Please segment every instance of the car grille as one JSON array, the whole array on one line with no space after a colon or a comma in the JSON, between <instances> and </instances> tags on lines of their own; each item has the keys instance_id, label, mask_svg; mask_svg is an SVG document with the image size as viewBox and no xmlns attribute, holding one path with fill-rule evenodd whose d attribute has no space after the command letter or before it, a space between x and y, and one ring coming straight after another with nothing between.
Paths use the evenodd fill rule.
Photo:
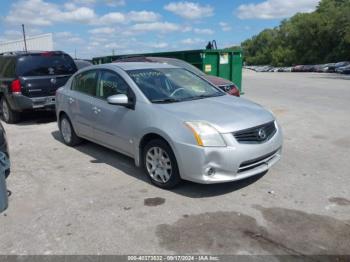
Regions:
<instances>
[{"instance_id":1,"label":"car grille","mask_svg":"<svg viewBox=\"0 0 350 262\"><path fill-rule=\"evenodd\" d=\"M233 135L239 143L262 143L268 141L277 132L276 127L274 121L262 125L251 128L239 131L233 133Z\"/></svg>"},{"instance_id":2,"label":"car grille","mask_svg":"<svg viewBox=\"0 0 350 262\"><path fill-rule=\"evenodd\" d=\"M270 153L255 159L252 159L244 162L239 166L238 173L248 171L250 170L258 167L264 165L270 161L275 157L277 153L280 149L278 149Z\"/></svg>"}]
</instances>

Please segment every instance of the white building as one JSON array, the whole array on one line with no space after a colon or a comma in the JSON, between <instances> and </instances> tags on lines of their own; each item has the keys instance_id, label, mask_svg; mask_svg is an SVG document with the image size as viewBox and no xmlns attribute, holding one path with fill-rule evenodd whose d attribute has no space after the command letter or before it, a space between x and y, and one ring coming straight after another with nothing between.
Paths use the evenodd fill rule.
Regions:
<instances>
[{"instance_id":1,"label":"white building","mask_svg":"<svg viewBox=\"0 0 350 262\"><path fill-rule=\"evenodd\" d=\"M53 49L53 37L52 33L47 33L49 34L43 34L34 36L30 36L26 38L27 49L28 51L33 50L52 51ZM23 38L19 40L8 41L4 42L0 42L0 53L14 51L24 51L25 47Z\"/></svg>"}]
</instances>

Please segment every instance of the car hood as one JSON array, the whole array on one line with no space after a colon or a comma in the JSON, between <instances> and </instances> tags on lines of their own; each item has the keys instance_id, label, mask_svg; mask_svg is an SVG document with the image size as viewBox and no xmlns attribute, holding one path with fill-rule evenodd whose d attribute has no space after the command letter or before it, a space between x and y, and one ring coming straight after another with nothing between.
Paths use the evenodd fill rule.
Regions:
<instances>
[{"instance_id":1,"label":"car hood","mask_svg":"<svg viewBox=\"0 0 350 262\"><path fill-rule=\"evenodd\" d=\"M205 75L201 76L204 78L208 81L216 86L224 86L230 85L234 84L230 81L220 77L209 75Z\"/></svg>"},{"instance_id":2,"label":"car hood","mask_svg":"<svg viewBox=\"0 0 350 262\"><path fill-rule=\"evenodd\" d=\"M238 98L233 96L225 95L223 96L203 99L165 104L154 104L162 111L169 113L170 117L174 117L181 121L205 121L211 124L221 133L227 133L252 127L260 125L274 120L274 116L268 111L259 105L243 98Z\"/></svg>"}]
</instances>

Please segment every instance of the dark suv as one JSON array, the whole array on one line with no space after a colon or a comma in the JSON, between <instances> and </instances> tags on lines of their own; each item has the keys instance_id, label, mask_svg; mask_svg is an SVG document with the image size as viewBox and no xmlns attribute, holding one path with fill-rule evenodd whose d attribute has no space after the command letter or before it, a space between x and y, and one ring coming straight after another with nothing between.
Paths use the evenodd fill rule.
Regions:
<instances>
[{"instance_id":1,"label":"dark suv","mask_svg":"<svg viewBox=\"0 0 350 262\"><path fill-rule=\"evenodd\" d=\"M3 120L8 123L15 123L19 121L21 112L29 110L48 109L54 109L55 105L55 93L58 88L64 85L71 75L78 70L72 58L67 54L61 51L36 51L34 52L12 52L0 54L0 90L1 104L0 106Z\"/></svg>"}]
</instances>

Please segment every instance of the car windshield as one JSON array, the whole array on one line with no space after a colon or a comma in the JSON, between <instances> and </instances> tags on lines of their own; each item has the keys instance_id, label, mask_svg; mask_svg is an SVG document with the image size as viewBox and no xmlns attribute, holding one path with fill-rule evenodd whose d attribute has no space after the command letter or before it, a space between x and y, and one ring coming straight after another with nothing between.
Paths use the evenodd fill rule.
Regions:
<instances>
[{"instance_id":1,"label":"car windshield","mask_svg":"<svg viewBox=\"0 0 350 262\"><path fill-rule=\"evenodd\" d=\"M165 103L178 102L226 95L224 93L196 75L182 68L163 68L161 69L151 69L129 70L128 74L134 81L149 100L154 103Z\"/></svg>"}]
</instances>

